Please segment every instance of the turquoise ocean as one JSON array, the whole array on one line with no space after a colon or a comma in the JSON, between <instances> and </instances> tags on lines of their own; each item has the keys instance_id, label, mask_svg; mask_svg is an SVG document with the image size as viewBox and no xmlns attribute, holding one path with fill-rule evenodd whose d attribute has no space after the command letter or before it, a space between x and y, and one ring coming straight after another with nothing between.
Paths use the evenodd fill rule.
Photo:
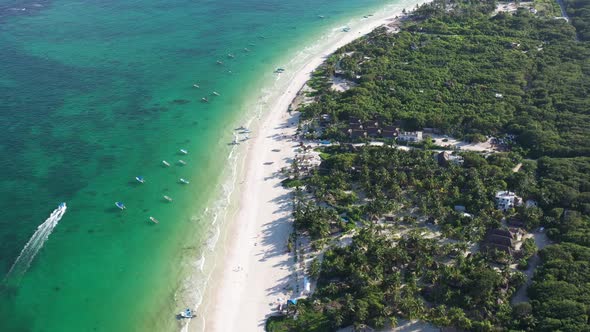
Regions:
<instances>
[{"instance_id":1,"label":"turquoise ocean","mask_svg":"<svg viewBox=\"0 0 590 332\"><path fill-rule=\"evenodd\" d=\"M271 87L277 76L271 72L288 61L291 56L349 20L375 11L392 1L376 0L81 0L0 0L0 331L178 331L179 324L173 316L184 307L198 305L201 288L190 280L212 239L211 225L217 217L218 200L229 194L223 185L231 149L232 131L260 97L260 92ZM68 204L62 219L45 222L62 201ZM22 250L41 224L42 235ZM113 202L122 200L127 208L121 212ZM30 264L23 258L13 267L21 252L31 258ZM188 185L179 184L179 177L191 181ZM143 185L135 180L136 175L145 177ZM160 224L149 222L152 215ZM168 203L162 195L174 199ZM178 152L186 148L187 156ZM166 159L171 167L161 164Z\"/></svg>"}]
</instances>

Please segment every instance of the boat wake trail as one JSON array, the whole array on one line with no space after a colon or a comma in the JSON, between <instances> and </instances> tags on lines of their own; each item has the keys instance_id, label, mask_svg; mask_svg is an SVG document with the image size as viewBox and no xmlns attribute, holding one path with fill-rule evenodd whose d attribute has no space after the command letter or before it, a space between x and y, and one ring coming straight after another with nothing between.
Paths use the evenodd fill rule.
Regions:
<instances>
[{"instance_id":1,"label":"boat wake trail","mask_svg":"<svg viewBox=\"0 0 590 332\"><path fill-rule=\"evenodd\" d=\"M5 278L5 281L9 279L21 277L26 272L34 258L39 251L41 249L51 233L65 213L67 208L66 203L61 203L58 208L53 211L47 220L40 225L24 247L9 271Z\"/></svg>"}]
</instances>

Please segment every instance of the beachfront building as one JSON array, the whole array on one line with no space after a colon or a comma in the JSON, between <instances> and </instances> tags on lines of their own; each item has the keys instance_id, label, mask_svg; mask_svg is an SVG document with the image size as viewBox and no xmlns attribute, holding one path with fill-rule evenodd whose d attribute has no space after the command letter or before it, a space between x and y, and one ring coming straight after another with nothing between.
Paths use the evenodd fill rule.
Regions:
<instances>
[{"instance_id":1,"label":"beachfront building","mask_svg":"<svg viewBox=\"0 0 590 332\"><path fill-rule=\"evenodd\" d=\"M446 151L444 151L434 155L439 165L445 167L449 166L451 163L459 166L463 165L464 161L463 157L459 155L451 154Z\"/></svg>"},{"instance_id":2,"label":"beachfront building","mask_svg":"<svg viewBox=\"0 0 590 332\"><path fill-rule=\"evenodd\" d=\"M493 229L487 233L484 243L483 248L488 251L500 251L512 255L513 251L515 247L515 236L510 231L503 229Z\"/></svg>"},{"instance_id":3,"label":"beachfront building","mask_svg":"<svg viewBox=\"0 0 590 332\"><path fill-rule=\"evenodd\" d=\"M507 191L498 191L495 197L497 208L503 211L506 211L522 204L522 199L513 192Z\"/></svg>"},{"instance_id":4,"label":"beachfront building","mask_svg":"<svg viewBox=\"0 0 590 332\"><path fill-rule=\"evenodd\" d=\"M411 142L419 142L423 140L423 132L421 131L417 131L413 132L400 132L398 136L398 140L400 141Z\"/></svg>"},{"instance_id":5,"label":"beachfront building","mask_svg":"<svg viewBox=\"0 0 590 332\"><path fill-rule=\"evenodd\" d=\"M348 131L351 138L354 139L363 139L367 137L367 132L361 129L351 129Z\"/></svg>"}]
</instances>

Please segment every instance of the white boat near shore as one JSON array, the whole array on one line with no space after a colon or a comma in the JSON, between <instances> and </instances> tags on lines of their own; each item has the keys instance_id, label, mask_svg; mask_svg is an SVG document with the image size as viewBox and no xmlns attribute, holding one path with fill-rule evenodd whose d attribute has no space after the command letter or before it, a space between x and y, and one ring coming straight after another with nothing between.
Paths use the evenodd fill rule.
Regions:
<instances>
[{"instance_id":1,"label":"white boat near shore","mask_svg":"<svg viewBox=\"0 0 590 332\"><path fill-rule=\"evenodd\" d=\"M188 308L180 312L177 316L178 319L188 319L196 317L197 316L193 313L191 309Z\"/></svg>"}]
</instances>

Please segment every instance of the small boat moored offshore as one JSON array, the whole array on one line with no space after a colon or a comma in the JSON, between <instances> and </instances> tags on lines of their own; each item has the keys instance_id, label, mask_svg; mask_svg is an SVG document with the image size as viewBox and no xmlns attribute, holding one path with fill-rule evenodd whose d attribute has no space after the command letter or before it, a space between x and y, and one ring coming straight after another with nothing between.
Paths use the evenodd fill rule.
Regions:
<instances>
[{"instance_id":1,"label":"small boat moored offshore","mask_svg":"<svg viewBox=\"0 0 590 332\"><path fill-rule=\"evenodd\" d=\"M136 176L135 178L138 182L143 183L145 182L145 178L144 180L143 176Z\"/></svg>"},{"instance_id":2,"label":"small boat moored offshore","mask_svg":"<svg viewBox=\"0 0 590 332\"><path fill-rule=\"evenodd\" d=\"M180 149L179 152L186 155L187 153L188 155L188 151L185 149Z\"/></svg>"},{"instance_id":3,"label":"small boat moored offshore","mask_svg":"<svg viewBox=\"0 0 590 332\"><path fill-rule=\"evenodd\" d=\"M202 102L207 103L210 101L205 97L204 96L201 100Z\"/></svg>"},{"instance_id":4,"label":"small boat moored offshore","mask_svg":"<svg viewBox=\"0 0 590 332\"><path fill-rule=\"evenodd\" d=\"M234 58L236 57L232 54L230 52L227 56L229 57L227 58Z\"/></svg>"},{"instance_id":5,"label":"small boat moored offshore","mask_svg":"<svg viewBox=\"0 0 590 332\"><path fill-rule=\"evenodd\" d=\"M151 216L149 218L153 223L157 224L160 222L158 220Z\"/></svg>"},{"instance_id":6,"label":"small boat moored offshore","mask_svg":"<svg viewBox=\"0 0 590 332\"><path fill-rule=\"evenodd\" d=\"M165 165L167 167L171 166L170 165L170 163L169 163L165 160L162 161L163 165Z\"/></svg>"},{"instance_id":7,"label":"small boat moored offshore","mask_svg":"<svg viewBox=\"0 0 590 332\"><path fill-rule=\"evenodd\" d=\"M201 87L197 84L193 84L193 87L198 88L199 88Z\"/></svg>"},{"instance_id":8,"label":"small boat moored offshore","mask_svg":"<svg viewBox=\"0 0 590 332\"><path fill-rule=\"evenodd\" d=\"M183 319L194 318L196 315L193 314L191 310L191 309L188 308L180 312L177 316L178 319Z\"/></svg>"},{"instance_id":9,"label":"small boat moored offshore","mask_svg":"<svg viewBox=\"0 0 590 332\"><path fill-rule=\"evenodd\" d=\"M115 202L116 207L117 207L122 210L126 209L125 205L121 202Z\"/></svg>"},{"instance_id":10,"label":"small boat moored offshore","mask_svg":"<svg viewBox=\"0 0 590 332\"><path fill-rule=\"evenodd\" d=\"M220 65L224 64L223 63L222 61L218 60L215 62Z\"/></svg>"},{"instance_id":11,"label":"small boat moored offshore","mask_svg":"<svg viewBox=\"0 0 590 332\"><path fill-rule=\"evenodd\" d=\"M216 96L220 96L220 94L218 92L214 91L211 93Z\"/></svg>"},{"instance_id":12,"label":"small boat moored offshore","mask_svg":"<svg viewBox=\"0 0 590 332\"><path fill-rule=\"evenodd\" d=\"M183 178L180 178L179 181L183 184L188 184L191 183L187 180Z\"/></svg>"},{"instance_id":13,"label":"small boat moored offshore","mask_svg":"<svg viewBox=\"0 0 590 332\"><path fill-rule=\"evenodd\" d=\"M163 196L163 197L166 201L171 202L174 200L170 197L166 195Z\"/></svg>"},{"instance_id":14,"label":"small boat moored offshore","mask_svg":"<svg viewBox=\"0 0 590 332\"><path fill-rule=\"evenodd\" d=\"M178 159L178 163L182 165L186 165L186 162L185 161L180 159L179 161Z\"/></svg>"}]
</instances>

